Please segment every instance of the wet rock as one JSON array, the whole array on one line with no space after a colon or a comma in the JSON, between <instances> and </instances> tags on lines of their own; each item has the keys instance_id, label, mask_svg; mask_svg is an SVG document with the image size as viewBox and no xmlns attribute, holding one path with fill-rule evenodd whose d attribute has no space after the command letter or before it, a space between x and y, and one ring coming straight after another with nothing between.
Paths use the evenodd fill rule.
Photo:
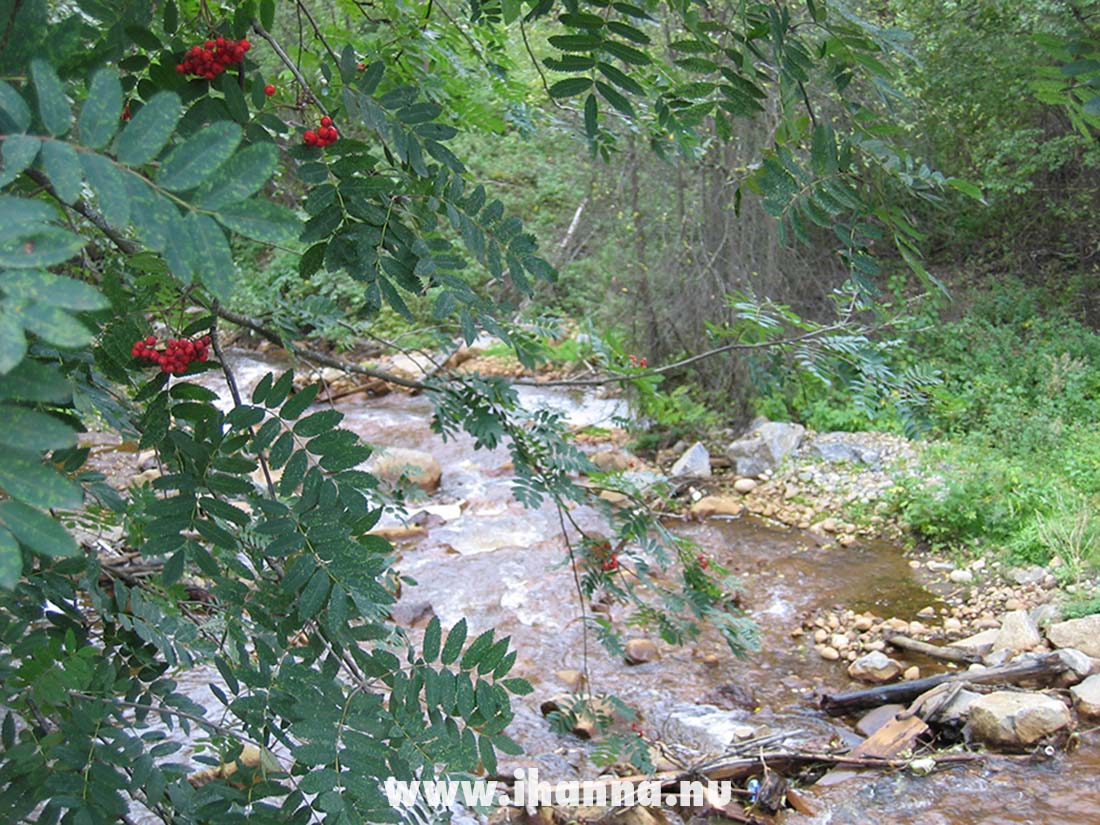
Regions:
<instances>
[{"instance_id":1,"label":"wet rock","mask_svg":"<svg viewBox=\"0 0 1100 825\"><path fill-rule=\"evenodd\" d=\"M442 469L438 461L430 454L423 451L397 447L389 447L375 454L368 463L367 469L381 480L396 484L403 476L426 492L434 491L440 484Z\"/></svg>"},{"instance_id":2,"label":"wet rock","mask_svg":"<svg viewBox=\"0 0 1100 825\"><path fill-rule=\"evenodd\" d=\"M1070 689L1077 712L1082 716L1090 718L1100 718L1100 674L1090 676L1082 682Z\"/></svg>"},{"instance_id":3,"label":"wet rock","mask_svg":"<svg viewBox=\"0 0 1100 825\"><path fill-rule=\"evenodd\" d=\"M898 704L886 704L873 709L860 718L856 724L856 730L865 737L869 737L885 724L893 720L898 712L905 710L905 706Z\"/></svg>"},{"instance_id":4,"label":"wet rock","mask_svg":"<svg viewBox=\"0 0 1100 825\"><path fill-rule=\"evenodd\" d=\"M739 516L744 510L744 505L738 499L728 496L705 496L691 506L690 511L691 515L697 518L706 518L712 516Z\"/></svg>"},{"instance_id":5,"label":"wet rock","mask_svg":"<svg viewBox=\"0 0 1100 825\"><path fill-rule=\"evenodd\" d=\"M670 477L674 478L689 477L700 477L709 478L711 474L711 465L709 453L701 442L696 442L684 452L671 468Z\"/></svg>"},{"instance_id":6,"label":"wet rock","mask_svg":"<svg viewBox=\"0 0 1100 825\"><path fill-rule=\"evenodd\" d=\"M1002 620L1002 625L993 646L993 652L1003 650L1023 652L1031 650L1039 646L1042 642L1042 637L1038 629L1028 613L1024 610L1018 610L1007 613Z\"/></svg>"},{"instance_id":7,"label":"wet rock","mask_svg":"<svg viewBox=\"0 0 1100 825\"><path fill-rule=\"evenodd\" d=\"M902 675L902 679L906 681L913 681L919 679L921 675L920 667L913 665L903 671Z\"/></svg>"},{"instance_id":8,"label":"wet rock","mask_svg":"<svg viewBox=\"0 0 1100 825\"><path fill-rule=\"evenodd\" d=\"M998 691L975 699L971 704L967 732L969 739L997 747L1009 749L1028 749L1043 740L1069 728L1072 722L1071 714L1063 702L1041 693Z\"/></svg>"},{"instance_id":9,"label":"wet rock","mask_svg":"<svg viewBox=\"0 0 1100 825\"><path fill-rule=\"evenodd\" d=\"M1061 648L1074 648L1093 658L1100 658L1100 613L1088 616L1052 624L1046 628L1047 639L1056 647Z\"/></svg>"},{"instance_id":10,"label":"wet rock","mask_svg":"<svg viewBox=\"0 0 1100 825\"><path fill-rule=\"evenodd\" d=\"M737 474L747 476L758 476L767 471L774 470L785 457L799 447L805 435L805 428L797 424L764 421L756 426L745 436L731 443L726 449L726 454L734 466Z\"/></svg>"},{"instance_id":11,"label":"wet rock","mask_svg":"<svg viewBox=\"0 0 1100 825\"><path fill-rule=\"evenodd\" d=\"M730 710L738 708L754 709L757 705L755 693L751 686L727 682L707 692L703 697L703 702L724 709Z\"/></svg>"},{"instance_id":12,"label":"wet rock","mask_svg":"<svg viewBox=\"0 0 1100 825\"><path fill-rule=\"evenodd\" d=\"M755 729L743 721L744 712L726 711L712 705L683 703L673 706L662 728L662 734L665 741L690 747L705 753L723 752L734 742L752 738L755 734Z\"/></svg>"},{"instance_id":13,"label":"wet rock","mask_svg":"<svg viewBox=\"0 0 1100 825\"><path fill-rule=\"evenodd\" d=\"M896 678L902 671L902 665L897 661L888 657L880 651L874 651L859 658L849 666L848 672L851 677L858 680L874 684L880 684L888 682Z\"/></svg>"},{"instance_id":14,"label":"wet rock","mask_svg":"<svg viewBox=\"0 0 1100 825\"><path fill-rule=\"evenodd\" d=\"M817 436L810 450L811 454L824 461L833 463L838 462L861 463L876 468L882 464L882 456L879 451L861 442L864 434L856 433L828 433Z\"/></svg>"},{"instance_id":15,"label":"wet rock","mask_svg":"<svg viewBox=\"0 0 1100 825\"><path fill-rule=\"evenodd\" d=\"M758 486L759 482L751 478L739 478L734 484L734 490L738 493L743 494L747 494L753 491Z\"/></svg>"},{"instance_id":16,"label":"wet rock","mask_svg":"<svg viewBox=\"0 0 1100 825\"><path fill-rule=\"evenodd\" d=\"M624 658L627 664L634 665L642 664L654 661L659 658L659 653L655 643L647 639L633 639L626 642L624 649Z\"/></svg>"}]
</instances>

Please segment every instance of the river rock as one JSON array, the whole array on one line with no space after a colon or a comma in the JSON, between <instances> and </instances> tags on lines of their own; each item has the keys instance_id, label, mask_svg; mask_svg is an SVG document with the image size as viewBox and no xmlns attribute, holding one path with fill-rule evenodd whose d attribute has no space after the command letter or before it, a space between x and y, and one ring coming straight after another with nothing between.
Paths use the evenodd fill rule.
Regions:
<instances>
[{"instance_id":1,"label":"river rock","mask_svg":"<svg viewBox=\"0 0 1100 825\"><path fill-rule=\"evenodd\" d=\"M936 719L939 723L956 727L962 727L969 717L971 705L982 695L978 693L964 688L958 691L950 702L937 713ZM922 698L938 688L933 689L915 700L914 704L920 703Z\"/></svg>"},{"instance_id":2,"label":"river rock","mask_svg":"<svg viewBox=\"0 0 1100 825\"><path fill-rule=\"evenodd\" d=\"M993 646L993 652L1002 650L1023 652L1031 650L1039 646L1042 642L1042 637L1037 627L1026 610L1016 610L1008 613L1003 617L1001 626Z\"/></svg>"},{"instance_id":3,"label":"river rock","mask_svg":"<svg viewBox=\"0 0 1100 825\"><path fill-rule=\"evenodd\" d=\"M1090 676L1095 670L1096 661L1080 651L1072 648L1065 648L1055 651L1055 654L1065 666L1065 670L1059 674L1056 680L1058 686L1063 688L1075 685Z\"/></svg>"},{"instance_id":4,"label":"river rock","mask_svg":"<svg viewBox=\"0 0 1100 825\"><path fill-rule=\"evenodd\" d=\"M393 483L398 482L403 476L426 492L434 491L439 485L442 473L441 465L431 454L418 450L395 447L388 447L374 454L367 465L367 469L381 480Z\"/></svg>"},{"instance_id":5,"label":"river rock","mask_svg":"<svg viewBox=\"0 0 1100 825\"><path fill-rule=\"evenodd\" d=\"M1043 567L1036 565L1013 568L1008 571L1008 577L1018 585L1025 585L1042 583L1046 576L1046 571Z\"/></svg>"},{"instance_id":6,"label":"river rock","mask_svg":"<svg viewBox=\"0 0 1100 825\"><path fill-rule=\"evenodd\" d=\"M743 494L747 494L751 492L757 487L759 482L751 478L739 478L734 484L734 490L738 493Z\"/></svg>"},{"instance_id":7,"label":"river rock","mask_svg":"<svg viewBox=\"0 0 1100 825\"><path fill-rule=\"evenodd\" d=\"M951 642L950 646L983 656L991 653L1000 635L1000 628L990 628L968 637Z\"/></svg>"},{"instance_id":8,"label":"river rock","mask_svg":"<svg viewBox=\"0 0 1100 825\"><path fill-rule=\"evenodd\" d=\"M1070 727L1072 720L1071 714L1063 702L1042 693L998 691L978 698L971 703L967 732L969 739L990 745L1010 749L1027 749L1045 739Z\"/></svg>"},{"instance_id":9,"label":"river rock","mask_svg":"<svg viewBox=\"0 0 1100 825\"><path fill-rule=\"evenodd\" d=\"M636 665L654 661L659 658L659 653L655 643L647 639L634 639L627 641L624 647L624 657L627 664Z\"/></svg>"},{"instance_id":10,"label":"river rock","mask_svg":"<svg viewBox=\"0 0 1100 825\"><path fill-rule=\"evenodd\" d=\"M966 584L972 583L974 579L973 573L967 569L954 569L949 574L949 580L955 583Z\"/></svg>"},{"instance_id":11,"label":"river rock","mask_svg":"<svg viewBox=\"0 0 1100 825\"><path fill-rule=\"evenodd\" d=\"M809 450L813 455L827 462L844 462L865 464L875 468L881 465L882 457L879 451L860 442L861 434L855 433L838 433L819 434Z\"/></svg>"},{"instance_id":12,"label":"river rock","mask_svg":"<svg viewBox=\"0 0 1100 825\"><path fill-rule=\"evenodd\" d=\"M589 456L592 463L602 472L611 473L622 472L638 466L638 460L633 456L621 450L610 449L596 452Z\"/></svg>"},{"instance_id":13,"label":"river rock","mask_svg":"<svg viewBox=\"0 0 1100 825\"><path fill-rule=\"evenodd\" d=\"M1056 623L1049 625L1046 630L1047 639L1056 647L1061 648L1074 648L1093 658L1100 658L1100 614L1094 614L1089 616Z\"/></svg>"},{"instance_id":14,"label":"river rock","mask_svg":"<svg viewBox=\"0 0 1100 825\"><path fill-rule=\"evenodd\" d=\"M674 478L689 477L698 477L709 478L711 474L711 465L709 453L701 442L696 442L684 452L671 468L670 477Z\"/></svg>"},{"instance_id":15,"label":"river rock","mask_svg":"<svg viewBox=\"0 0 1100 825\"><path fill-rule=\"evenodd\" d=\"M881 684L893 680L903 670L903 666L897 661L888 657L883 653L876 650L855 660L848 668L848 672L851 677L858 680L874 684Z\"/></svg>"},{"instance_id":16,"label":"river rock","mask_svg":"<svg viewBox=\"0 0 1100 825\"><path fill-rule=\"evenodd\" d=\"M731 443L726 449L726 454L739 475L750 476L758 476L777 467L784 458L799 447L805 435L805 428L797 424L764 421L758 424L743 437Z\"/></svg>"},{"instance_id":17,"label":"river rock","mask_svg":"<svg viewBox=\"0 0 1100 825\"><path fill-rule=\"evenodd\" d=\"M835 648L828 646L823 646L818 651L821 658L830 661L837 661L840 657L840 653Z\"/></svg>"},{"instance_id":18,"label":"river rock","mask_svg":"<svg viewBox=\"0 0 1100 825\"><path fill-rule=\"evenodd\" d=\"M744 510L744 504L737 498L726 496L712 496L704 497L692 505L690 509L691 515L697 518L704 518L717 515L732 516L739 516Z\"/></svg>"},{"instance_id":19,"label":"river rock","mask_svg":"<svg viewBox=\"0 0 1100 825\"><path fill-rule=\"evenodd\" d=\"M662 737L664 741L690 747L705 753L725 752L732 743L752 738L755 734L754 728L744 722L744 712L723 710L713 705L684 703L673 706L662 728Z\"/></svg>"},{"instance_id":20,"label":"river rock","mask_svg":"<svg viewBox=\"0 0 1100 825\"><path fill-rule=\"evenodd\" d=\"M1048 603L1036 606L1029 612L1038 627L1042 629L1051 624L1061 622L1064 618L1062 610L1057 604L1048 602Z\"/></svg>"},{"instance_id":21,"label":"river rock","mask_svg":"<svg viewBox=\"0 0 1100 825\"><path fill-rule=\"evenodd\" d=\"M1078 685L1073 686L1070 690L1078 713L1083 716L1091 718L1100 718L1100 674L1090 676Z\"/></svg>"}]
</instances>

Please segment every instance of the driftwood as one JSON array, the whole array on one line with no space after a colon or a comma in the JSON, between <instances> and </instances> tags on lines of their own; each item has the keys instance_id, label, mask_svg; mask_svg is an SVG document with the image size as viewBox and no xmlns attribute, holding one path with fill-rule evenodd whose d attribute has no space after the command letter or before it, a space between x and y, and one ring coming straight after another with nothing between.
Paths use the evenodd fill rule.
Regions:
<instances>
[{"instance_id":1,"label":"driftwood","mask_svg":"<svg viewBox=\"0 0 1100 825\"><path fill-rule=\"evenodd\" d=\"M915 715L906 718L896 717L885 724L852 750L848 756L859 757L892 758L903 751L911 749L919 737L927 733L929 729L922 719Z\"/></svg>"},{"instance_id":2,"label":"driftwood","mask_svg":"<svg viewBox=\"0 0 1100 825\"><path fill-rule=\"evenodd\" d=\"M839 694L824 694L820 700L820 707L831 716L847 715L890 703L908 703L924 692L941 684L956 682L967 682L975 684L1013 683L1038 676L1054 676L1064 671L1067 667L1055 653L980 670L945 673L921 679L884 685L868 689Z\"/></svg>"},{"instance_id":3,"label":"driftwood","mask_svg":"<svg viewBox=\"0 0 1100 825\"><path fill-rule=\"evenodd\" d=\"M958 648L937 646L901 635L895 635L885 639L889 644L895 647L917 653L940 660L968 664L981 662L981 655Z\"/></svg>"}]
</instances>

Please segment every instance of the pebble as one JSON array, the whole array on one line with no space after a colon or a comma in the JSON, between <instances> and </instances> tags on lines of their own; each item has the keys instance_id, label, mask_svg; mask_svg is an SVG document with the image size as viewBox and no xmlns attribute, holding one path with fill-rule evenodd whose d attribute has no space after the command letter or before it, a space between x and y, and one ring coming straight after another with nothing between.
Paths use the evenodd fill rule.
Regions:
<instances>
[{"instance_id":1,"label":"pebble","mask_svg":"<svg viewBox=\"0 0 1100 825\"><path fill-rule=\"evenodd\" d=\"M839 651L832 647L826 646L819 649L819 654L823 659L831 661L837 661L840 657Z\"/></svg>"},{"instance_id":2,"label":"pebble","mask_svg":"<svg viewBox=\"0 0 1100 825\"><path fill-rule=\"evenodd\" d=\"M955 569L950 572L949 577L950 580L955 583L967 584L972 583L974 579L974 575L970 570L964 569Z\"/></svg>"},{"instance_id":3,"label":"pebble","mask_svg":"<svg viewBox=\"0 0 1100 825\"><path fill-rule=\"evenodd\" d=\"M755 479L747 478L739 478L734 484L734 490L739 493L746 494L751 492L756 489L759 483Z\"/></svg>"},{"instance_id":4,"label":"pebble","mask_svg":"<svg viewBox=\"0 0 1100 825\"><path fill-rule=\"evenodd\" d=\"M919 667L914 665L904 670L902 674L903 681L912 681L920 678L921 673Z\"/></svg>"}]
</instances>

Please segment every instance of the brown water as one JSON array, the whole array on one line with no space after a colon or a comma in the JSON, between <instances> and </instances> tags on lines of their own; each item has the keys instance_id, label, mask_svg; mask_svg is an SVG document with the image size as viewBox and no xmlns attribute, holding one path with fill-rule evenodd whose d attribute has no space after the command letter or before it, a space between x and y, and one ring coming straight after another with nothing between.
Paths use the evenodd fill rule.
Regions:
<instances>
[{"instance_id":1,"label":"brown water","mask_svg":"<svg viewBox=\"0 0 1100 825\"><path fill-rule=\"evenodd\" d=\"M417 633L433 614L447 627L465 616L473 634L494 626L500 635L511 635L520 654L513 673L530 679L536 693L516 701L516 721L510 733L528 752L515 764L537 764L544 779L562 779L595 775L587 745L574 737L552 733L538 709L542 701L566 689L554 671L583 669L585 644L573 580L560 566L564 551L556 513L549 507L529 512L512 500L506 451L474 451L468 438L444 443L429 430L430 402L425 398L395 394L379 399L347 398L336 405L346 414L345 425L376 445L411 447L430 451L443 465L443 486L423 505L436 516L425 538L400 547L398 568L419 583L405 590L394 614ZM706 635L690 647L663 649L660 661L630 668L592 642L586 659L594 690L613 692L640 710L647 730L659 734L673 704L716 703L763 732L800 729L816 744L855 736L843 721L826 718L814 706L817 692L851 688L842 666L819 659L806 640L791 637L806 613L833 606L908 618L937 598L922 586L897 547L879 542L821 549L808 535L746 519L671 525L741 577L744 609L760 626L762 649L745 660L733 657L718 638ZM1100 823L1100 742L1087 733L1078 751L1039 765L996 761L986 766L949 769L921 779L906 772L861 776L840 785L805 790L820 812L812 817L787 812L782 823L937 825L1032 823ZM527 403L553 404L578 424L608 424L622 410L616 401L536 389L525 390ZM233 359L245 393L272 366L244 354ZM206 692L207 673L180 676L195 700L219 707ZM572 515L584 528L600 528L597 513L580 507ZM717 664L703 662L709 653L718 657Z\"/></svg>"}]
</instances>

